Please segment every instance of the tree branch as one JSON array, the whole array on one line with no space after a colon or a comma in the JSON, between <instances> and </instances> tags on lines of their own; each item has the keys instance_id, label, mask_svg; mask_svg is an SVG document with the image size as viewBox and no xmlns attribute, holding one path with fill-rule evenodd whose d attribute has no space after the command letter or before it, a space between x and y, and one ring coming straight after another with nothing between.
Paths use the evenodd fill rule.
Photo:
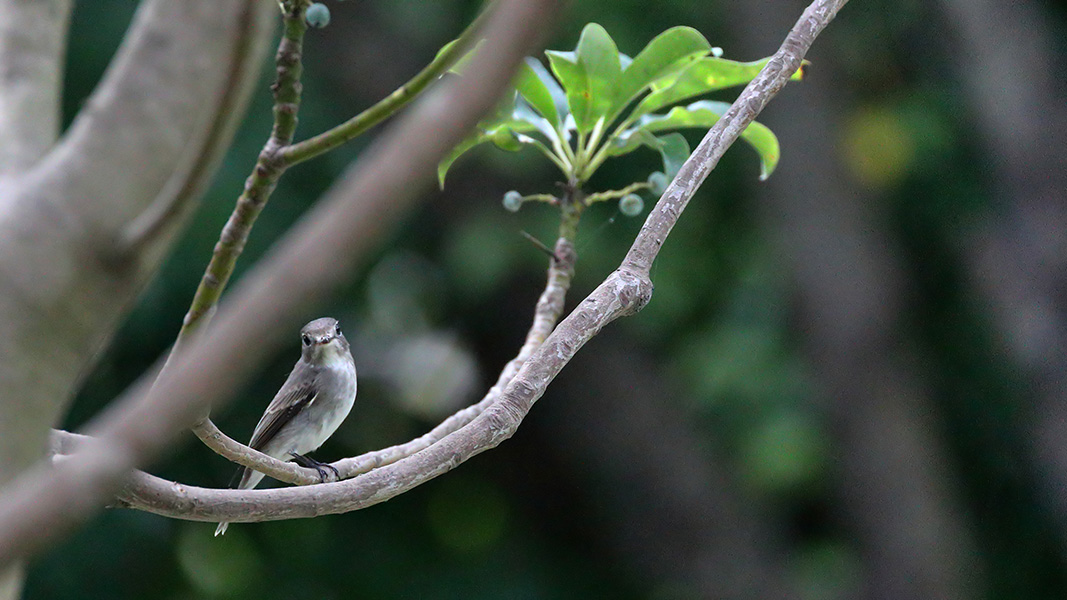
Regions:
<instances>
[{"instance_id":1,"label":"tree branch","mask_svg":"<svg viewBox=\"0 0 1067 600\"><path fill-rule=\"evenodd\" d=\"M614 319L636 313L652 297L648 271L666 236L702 180L744 128L787 81L816 37L847 0L817 0L806 10L777 53L701 143L650 214L622 266L593 291L539 346L506 386L502 397L462 428L414 455L348 480L320 485L277 489L225 491L182 486L164 494L159 480L137 476L127 488L148 511L190 520L246 522L316 516L364 508L389 499L447 471L509 438L551 381L583 345ZM39 524L88 506L76 502L92 491L93 502L99 502L112 487L98 487L101 480L117 487L133 462L157 450L163 436L193 417L204 404L230 392L249 366L232 364L239 351L262 357L264 344L240 343L254 331L265 332L281 320L296 321L293 305L334 273L325 269L313 274L310 267L329 256L346 269L352 260L339 257L342 249L352 250L351 226L341 217L359 213L343 203L328 203L290 235L297 239L282 246L279 257L268 262L235 293L238 309L224 310L213 327L181 359L170 377L163 377L147 397L139 398L147 384L143 384L94 428L101 440L60 464L52 473L40 473L0 504L0 565L16 555L16 551L40 542ZM354 197L365 199L383 187L382 177L395 186L389 165L412 157L399 145L356 167L358 172L375 174L374 184L357 176L353 187ZM429 117L439 133L445 114L438 110L436 95L428 98L402 126L401 140L409 122ZM414 151L431 160L442 155L464 130L450 130L444 146L435 137ZM283 301L270 291L278 284L289 292ZM479 62L470 73L480 73L491 66ZM501 55L490 46L480 57ZM481 95L478 110L486 110L490 104ZM323 240L345 240L322 249ZM471 125L476 114L466 107Z\"/></svg>"},{"instance_id":2,"label":"tree branch","mask_svg":"<svg viewBox=\"0 0 1067 600\"><path fill-rule=\"evenodd\" d=\"M271 134L263 148L230 217L224 227L190 305L174 347L176 351L200 323L215 307L233 272L237 260L243 250L255 221L265 206L285 168L276 154L293 140L300 106L303 38L307 28L303 17L309 0L284 3L283 32L276 54L276 79L271 87L275 101L273 110L274 120Z\"/></svg>"}]
</instances>

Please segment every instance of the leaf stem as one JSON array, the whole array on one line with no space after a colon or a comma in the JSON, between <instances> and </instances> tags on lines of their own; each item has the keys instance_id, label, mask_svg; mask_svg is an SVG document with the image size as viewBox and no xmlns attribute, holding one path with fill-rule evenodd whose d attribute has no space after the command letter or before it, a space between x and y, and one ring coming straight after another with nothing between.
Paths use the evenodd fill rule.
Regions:
<instances>
[{"instance_id":1,"label":"leaf stem","mask_svg":"<svg viewBox=\"0 0 1067 600\"><path fill-rule=\"evenodd\" d=\"M336 148L353 139L397 112L442 75L468 50L473 46L485 16L489 11L485 10L463 31L457 40L442 51L422 70L388 96L347 121L313 137L285 148L280 152L281 158L286 166L292 166L318 156Z\"/></svg>"},{"instance_id":2,"label":"leaf stem","mask_svg":"<svg viewBox=\"0 0 1067 600\"><path fill-rule=\"evenodd\" d=\"M649 183L643 181L633 183L621 189L615 190L609 190L592 194L586 197L585 204L588 205L598 202L621 198L629 194L642 190L652 188Z\"/></svg>"}]
</instances>

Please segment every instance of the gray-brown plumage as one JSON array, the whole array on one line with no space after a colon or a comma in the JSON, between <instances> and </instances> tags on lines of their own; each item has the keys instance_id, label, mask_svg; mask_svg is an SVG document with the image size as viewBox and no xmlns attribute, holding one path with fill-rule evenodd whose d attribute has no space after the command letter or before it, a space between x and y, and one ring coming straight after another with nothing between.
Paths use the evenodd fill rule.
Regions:
<instances>
[{"instance_id":1,"label":"gray-brown plumage","mask_svg":"<svg viewBox=\"0 0 1067 600\"><path fill-rule=\"evenodd\" d=\"M301 464L319 469L321 475L325 476L321 464L303 456L322 445L337 429L351 410L356 394L356 371L348 343L335 319L325 317L310 322L301 330L302 356L258 423L248 446L280 460L294 460ZM242 466L238 489L255 488L265 475ZM221 522L216 529L215 536L225 533L229 523Z\"/></svg>"}]
</instances>

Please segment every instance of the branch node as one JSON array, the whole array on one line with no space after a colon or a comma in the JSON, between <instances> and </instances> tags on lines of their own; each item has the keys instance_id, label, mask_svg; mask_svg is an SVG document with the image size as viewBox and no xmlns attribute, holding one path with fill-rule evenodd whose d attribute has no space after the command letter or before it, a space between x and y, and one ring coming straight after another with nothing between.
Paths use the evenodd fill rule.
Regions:
<instances>
[{"instance_id":1,"label":"branch node","mask_svg":"<svg viewBox=\"0 0 1067 600\"><path fill-rule=\"evenodd\" d=\"M655 287L647 274L634 272L623 267L616 271L621 284L617 291L618 297L623 306L620 316L631 316L639 312L650 302Z\"/></svg>"}]
</instances>

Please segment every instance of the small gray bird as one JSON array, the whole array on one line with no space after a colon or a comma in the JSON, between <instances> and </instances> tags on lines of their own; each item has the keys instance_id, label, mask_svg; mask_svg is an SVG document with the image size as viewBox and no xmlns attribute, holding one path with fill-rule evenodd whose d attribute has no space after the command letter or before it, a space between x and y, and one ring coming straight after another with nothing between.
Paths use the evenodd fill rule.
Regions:
<instances>
[{"instance_id":1,"label":"small gray bird","mask_svg":"<svg viewBox=\"0 0 1067 600\"><path fill-rule=\"evenodd\" d=\"M332 467L304 455L319 448L338 428L352 409L357 389L357 375L349 344L335 319L324 317L310 322L301 329L302 356L256 426L249 446L274 458L293 461L300 465L318 470L320 477L325 481L326 469L337 470ZM238 490L255 488L265 475L241 466ZM220 522L214 536L225 534L229 523Z\"/></svg>"}]
</instances>

